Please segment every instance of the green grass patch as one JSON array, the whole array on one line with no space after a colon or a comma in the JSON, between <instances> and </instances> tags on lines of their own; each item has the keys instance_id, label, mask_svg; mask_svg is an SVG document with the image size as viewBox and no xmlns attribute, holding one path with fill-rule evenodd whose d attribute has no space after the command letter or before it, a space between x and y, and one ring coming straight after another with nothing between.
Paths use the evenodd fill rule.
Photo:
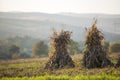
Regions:
<instances>
[{"instance_id":1,"label":"green grass patch","mask_svg":"<svg viewBox=\"0 0 120 80\"><path fill-rule=\"evenodd\" d=\"M70 76L66 75L62 76L64 75L60 76L48 75L33 77L14 77L10 78L6 77L0 79L3 80L120 80L120 77L113 75L109 75L104 74L100 75L84 75Z\"/></svg>"},{"instance_id":2,"label":"green grass patch","mask_svg":"<svg viewBox=\"0 0 120 80\"><path fill-rule=\"evenodd\" d=\"M94 80L104 80L105 77L105 80L118 80L116 79L120 80L119 78L120 74L120 68L116 68L112 67L101 68L87 69L83 67L82 66L80 62L82 62L82 61L75 58L73 58L75 62L75 66L74 68L70 68L58 69L50 71L51 70L45 70L44 67L47 60L48 59L31 59L33 60L29 59L26 59L21 61L21 60L5 61L1 63L0 64L0 80L2 79L3 80L29 80L27 79L36 80L52 80L50 79L55 80L88 80L86 79L91 80L91 79Z\"/></svg>"}]
</instances>

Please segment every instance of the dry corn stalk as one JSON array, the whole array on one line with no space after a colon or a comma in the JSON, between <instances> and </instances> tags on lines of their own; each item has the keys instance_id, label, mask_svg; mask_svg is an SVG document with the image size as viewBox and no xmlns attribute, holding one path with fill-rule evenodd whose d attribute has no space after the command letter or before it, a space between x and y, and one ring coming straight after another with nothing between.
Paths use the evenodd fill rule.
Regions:
<instances>
[{"instance_id":1,"label":"dry corn stalk","mask_svg":"<svg viewBox=\"0 0 120 80\"><path fill-rule=\"evenodd\" d=\"M120 67L120 56L119 54L118 60L116 66L116 67Z\"/></svg>"},{"instance_id":2,"label":"dry corn stalk","mask_svg":"<svg viewBox=\"0 0 120 80\"><path fill-rule=\"evenodd\" d=\"M74 63L68 53L68 49L67 51L68 47L68 45L69 45L71 40L70 37L72 32L62 30L59 35L54 29L53 34L53 36L51 38L52 44L51 44L54 50L52 53L52 57L51 55L48 61L45 66L45 69L55 69L67 67L74 67Z\"/></svg>"},{"instance_id":3,"label":"dry corn stalk","mask_svg":"<svg viewBox=\"0 0 120 80\"><path fill-rule=\"evenodd\" d=\"M96 20L90 29L89 29L87 33L86 40L85 44L84 51L83 63L84 67L89 68L99 68L104 67L110 65L111 65L111 63L109 59L107 58L106 51L105 52L104 48L102 44L103 39L104 41L104 37L102 36L103 34L98 30L96 24Z\"/></svg>"}]
</instances>

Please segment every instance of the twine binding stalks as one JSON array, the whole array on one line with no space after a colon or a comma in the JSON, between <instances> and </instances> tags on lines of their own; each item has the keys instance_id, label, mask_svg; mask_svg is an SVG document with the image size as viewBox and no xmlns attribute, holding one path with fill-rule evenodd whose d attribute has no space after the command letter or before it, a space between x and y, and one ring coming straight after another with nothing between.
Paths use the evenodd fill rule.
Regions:
<instances>
[{"instance_id":1,"label":"twine binding stalks","mask_svg":"<svg viewBox=\"0 0 120 80\"><path fill-rule=\"evenodd\" d=\"M83 66L87 68L100 68L110 65L112 65L111 61L109 60L107 54L106 56L106 52L103 47L102 43L104 39L103 34L98 30L96 24L96 20L90 29L89 29L86 36L86 40L84 48L84 52L83 50L84 54L83 61Z\"/></svg>"},{"instance_id":2,"label":"twine binding stalks","mask_svg":"<svg viewBox=\"0 0 120 80\"><path fill-rule=\"evenodd\" d=\"M60 68L70 67L74 67L75 66L74 63L68 53L68 45L69 45L71 40L70 37L72 32L61 30L62 31L58 34L54 29L53 32L53 36L51 38L52 43L51 44L54 50L52 53L52 57L51 55L48 61L45 66L45 69L59 69L57 68L61 69Z\"/></svg>"}]
</instances>

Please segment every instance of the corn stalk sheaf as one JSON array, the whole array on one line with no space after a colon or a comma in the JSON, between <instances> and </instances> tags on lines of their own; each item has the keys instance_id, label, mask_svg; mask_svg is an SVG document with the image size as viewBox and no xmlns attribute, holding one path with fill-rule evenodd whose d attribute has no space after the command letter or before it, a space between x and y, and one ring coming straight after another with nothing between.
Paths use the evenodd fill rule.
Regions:
<instances>
[{"instance_id":1,"label":"corn stalk sheaf","mask_svg":"<svg viewBox=\"0 0 120 80\"><path fill-rule=\"evenodd\" d=\"M83 54L84 52L83 62L83 66L87 68L99 68L104 67L110 65L112 65L111 61L109 60L107 55L106 54L106 50L105 52L104 48L102 44L104 39L102 32L101 34L101 31L98 30L96 24L96 20L90 29L89 29L87 33L86 38L84 50Z\"/></svg>"},{"instance_id":2,"label":"corn stalk sheaf","mask_svg":"<svg viewBox=\"0 0 120 80\"><path fill-rule=\"evenodd\" d=\"M54 29L53 32L53 36L49 38L51 38L51 41L52 49L54 49L51 56L50 57L48 61L45 66L45 69L55 69L67 67L74 67L75 66L74 63L68 53L68 47L70 43L71 39L70 40L71 34L72 32L61 30L60 34L59 32L58 34Z\"/></svg>"},{"instance_id":3,"label":"corn stalk sheaf","mask_svg":"<svg viewBox=\"0 0 120 80\"><path fill-rule=\"evenodd\" d=\"M120 56L119 54L118 60L116 66L116 67L120 67Z\"/></svg>"}]
</instances>

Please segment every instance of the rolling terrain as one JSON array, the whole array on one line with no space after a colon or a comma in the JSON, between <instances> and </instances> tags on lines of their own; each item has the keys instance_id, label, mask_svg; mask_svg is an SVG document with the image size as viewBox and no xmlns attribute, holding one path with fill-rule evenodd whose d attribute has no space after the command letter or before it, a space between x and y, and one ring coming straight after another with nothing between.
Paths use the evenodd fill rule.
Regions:
<instances>
[{"instance_id":1,"label":"rolling terrain","mask_svg":"<svg viewBox=\"0 0 120 80\"><path fill-rule=\"evenodd\" d=\"M106 40L109 41L116 41L120 39L120 15L101 14L82 14L66 13L62 13L52 14L32 12L25 13L23 12L0 12L0 38L5 38L7 37L16 35L21 36L27 36L25 35L35 38L49 39L48 38L51 34L52 28L54 28L59 31L62 29L69 30L73 32L72 37L74 40L79 41L84 41L86 31L85 28L89 28L93 22L94 20L92 19L97 18L98 22L97 24L99 29L103 32L104 35Z\"/></svg>"}]
</instances>

